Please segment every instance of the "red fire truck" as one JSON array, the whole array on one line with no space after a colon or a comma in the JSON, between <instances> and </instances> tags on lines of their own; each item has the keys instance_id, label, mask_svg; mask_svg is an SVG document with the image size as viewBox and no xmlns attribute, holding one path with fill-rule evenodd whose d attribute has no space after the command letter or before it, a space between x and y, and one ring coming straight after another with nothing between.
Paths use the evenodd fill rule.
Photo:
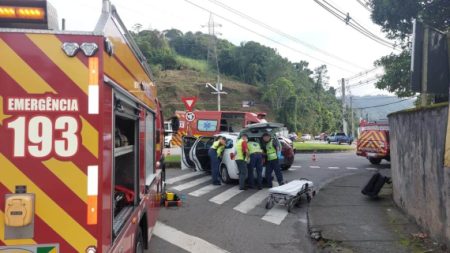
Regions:
<instances>
[{"instance_id":1,"label":"red fire truck","mask_svg":"<svg viewBox=\"0 0 450 253\"><path fill-rule=\"evenodd\" d=\"M383 159L390 161L389 131L389 125L387 121L373 122L361 121L360 126L360 134L357 143L357 155L365 157L373 164L380 164Z\"/></svg>"},{"instance_id":2,"label":"red fire truck","mask_svg":"<svg viewBox=\"0 0 450 253\"><path fill-rule=\"evenodd\" d=\"M45 0L0 0L0 133L2 144L0 148L0 252L88 252L143 252L147 246L158 214L159 198L162 187L162 152L164 132L161 108L146 60L133 41L119 17L116 10L108 1L104 1L103 11L95 31L90 33L59 31L52 7Z\"/></svg>"},{"instance_id":3,"label":"red fire truck","mask_svg":"<svg viewBox=\"0 0 450 253\"><path fill-rule=\"evenodd\" d=\"M176 111L176 117L179 121L179 129L177 133L172 136L171 144L174 146L182 146L182 140L184 136L191 136L195 137L204 136L212 136L224 132L238 132L246 126L250 124L261 123L267 122L266 119L266 113L259 113L235 111L195 111L189 115L194 115L192 119L186 119L186 111Z\"/></svg>"}]
</instances>

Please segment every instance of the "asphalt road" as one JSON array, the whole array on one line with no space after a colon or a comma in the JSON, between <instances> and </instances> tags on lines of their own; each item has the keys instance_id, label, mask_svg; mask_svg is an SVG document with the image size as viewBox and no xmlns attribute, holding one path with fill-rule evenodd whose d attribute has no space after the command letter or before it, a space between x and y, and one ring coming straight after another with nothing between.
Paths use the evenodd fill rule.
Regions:
<instances>
[{"instance_id":1,"label":"asphalt road","mask_svg":"<svg viewBox=\"0 0 450 253\"><path fill-rule=\"evenodd\" d=\"M260 191L255 190L237 191L237 185L223 185L219 187L210 186L210 175L175 169L167 170L168 188L183 195L185 199L182 207L162 208L161 212L151 240L149 252L157 253L161 252L168 253L191 252L207 253L220 252L253 253L271 253L314 252L314 247L311 243L307 234L306 202L288 214L285 207L277 206L269 211L265 209L265 197L268 196L267 189ZM284 173L285 180L291 180L301 178L307 178L313 181L317 189L339 177L364 171L380 168L389 168L389 164L385 162L378 166L371 165L365 158L357 157L353 152L342 153L316 154L317 161L312 161L312 154L297 154L292 168Z\"/></svg>"}]
</instances>

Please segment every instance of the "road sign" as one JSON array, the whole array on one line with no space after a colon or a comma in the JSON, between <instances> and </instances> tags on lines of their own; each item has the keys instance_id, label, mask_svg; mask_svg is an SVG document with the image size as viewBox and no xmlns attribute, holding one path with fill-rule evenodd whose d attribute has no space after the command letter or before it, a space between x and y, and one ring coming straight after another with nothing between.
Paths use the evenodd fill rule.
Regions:
<instances>
[{"instance_id":1,"label":"road sign","mask_svg":"<svg viewBox=\"0 0 450 253\"><path fill-rule=\"evenodd\" d=\"M197 99L197 97L193 96L195 97L182 97L182 100L185 106L187 111L192 111L194 106L195 106Z\"/></svg>"},{"instance_id":2,"label":"road sign","mask_svg":"<svg viewBox=\"0 0 450 253\"><path fill-rule=\"evenodd\" d=\"M186 116L186 120L190 122L194 121L195 119L195 114L192 112L187 112L185 118Z\"/></svg>"}]
</instances>

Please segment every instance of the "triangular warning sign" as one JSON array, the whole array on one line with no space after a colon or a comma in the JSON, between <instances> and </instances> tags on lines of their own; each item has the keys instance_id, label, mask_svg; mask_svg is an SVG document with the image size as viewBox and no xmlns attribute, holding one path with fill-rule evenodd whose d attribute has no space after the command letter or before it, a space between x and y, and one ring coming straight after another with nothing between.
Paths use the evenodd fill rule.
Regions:
<instances>
[{"instance_id":1,"label":"triangular warning sign","mask_svg":"<svg viewBox=\"0 0 450 253\"><path fill-rule=\"evenodd\" d=\"M185 106L187 111L192 111L196 103L197 99L197 97L182 97L182 100Z\"/></svg>"}]
</instances>

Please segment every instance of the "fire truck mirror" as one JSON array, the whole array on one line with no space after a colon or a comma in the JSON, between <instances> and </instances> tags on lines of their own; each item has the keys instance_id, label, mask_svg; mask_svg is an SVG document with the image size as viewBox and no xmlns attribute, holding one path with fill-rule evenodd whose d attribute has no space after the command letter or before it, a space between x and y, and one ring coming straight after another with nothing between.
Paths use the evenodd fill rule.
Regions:
<instances>
[{"instance_id":1,"label":"fire truck mirror","mask_svg":"<svg viewBox=\"0 0 450 253\"><path fill-rule=\"evenodd\" d=\"M178 129L179 131L180 123L179 118L176 116L175 116L171 118L171 123L172 131L173 133L177 133Z\"/></svg>"},{"instance_id":2,"label":"fire truck mirror","mask_svg":"<svg viewBox=\"0 0 450 253\"><path fill-rule=\"evenodd\" d=\"M33 238L34 232L34 203L35 199L34 194L7 194L5 198L5 239L26 239Z\"/></svg>"}]
</instances>

